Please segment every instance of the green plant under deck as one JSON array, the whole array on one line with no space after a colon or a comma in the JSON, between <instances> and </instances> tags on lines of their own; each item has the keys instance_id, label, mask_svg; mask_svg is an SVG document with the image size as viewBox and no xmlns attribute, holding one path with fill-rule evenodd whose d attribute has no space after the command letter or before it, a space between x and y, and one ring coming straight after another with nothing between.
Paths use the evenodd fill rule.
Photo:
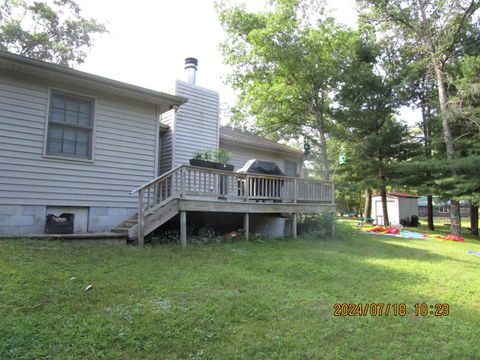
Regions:
<instances>
[{"instance_id":1,"label":"green plant under deck","mask_svg":"<svg viewBox=\"0 0 480 360\"><path fill-rule=\"evenodd\" d=\"M349 233L349 239L336 241L302 240L269 241L249 243L242 242L181 248L177 246L139 247L84 246L52 241L0 241L0 359L72 358L233 359L385 359L400 358L423 359L475 359L480 353L478 334L480 322L480 257L469 255L466 250L480 251L478 242L461 243L403 240ZM406 317L333 317L334 303L404 303L410 306ZM450 316L441 318L413 316L413 303L450 303ZM94 289L84 291L90 283Z\"/></svg>"}]
</instances>

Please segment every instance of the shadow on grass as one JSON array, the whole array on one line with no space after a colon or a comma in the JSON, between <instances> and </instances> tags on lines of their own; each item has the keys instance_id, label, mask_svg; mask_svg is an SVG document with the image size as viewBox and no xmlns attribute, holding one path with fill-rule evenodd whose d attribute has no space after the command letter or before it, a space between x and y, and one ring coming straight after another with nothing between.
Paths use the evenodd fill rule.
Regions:
<instances>
[{"instance_id":1,"label":"shadow on grass","mask_svg":"<svg viewBox=\"0 0 480 360\"><path fill-rule=\"evenodd\" d=\"M447 290L458 292L456 303L452 302L452 317L440 319L425 319L412 317L413 304L422 301L434 303L451 299L440 299L424 270L418 271L417 264L426 264L433 273L448 258L422 249L405 247L391 240L359 238L354 240L336 241L291 240L197 246L185 249L175 246L114 248L106 246L74 246L42 242L0 244L0 276L2 292L0 327L7 330L0 340L0 357L35 358L116 358L237 358L241 359L290 358L473 358L478 353L477 326L480 320L478 310L460 305L458 297L470 301L479 289L478 282L468 289L446 281ZM409 317L333 317L334 303L367 303L406 303L409 307ZM85 284L94 284L93 290L84 292ZM463 269L457 264L450 270L457 272Z\"/></svg>"}]
</instances>

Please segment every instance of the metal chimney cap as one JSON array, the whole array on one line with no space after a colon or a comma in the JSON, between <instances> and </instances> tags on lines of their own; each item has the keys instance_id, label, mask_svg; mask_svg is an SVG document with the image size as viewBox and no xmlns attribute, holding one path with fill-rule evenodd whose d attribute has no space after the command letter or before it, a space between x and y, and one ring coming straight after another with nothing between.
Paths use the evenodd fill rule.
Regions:
<instances>
[{"instance_id":1,"label":"metal chimney cap","mask_svg":"<svg viewBox=\"0 0 480 360\"><path fill-rule=\"evenodd\" d=\"M195 67L196 68L198 64L198 60L196 58L192 57L189 57L185 59L185 68L191 67Z\"/></svg>"}]
</instances>

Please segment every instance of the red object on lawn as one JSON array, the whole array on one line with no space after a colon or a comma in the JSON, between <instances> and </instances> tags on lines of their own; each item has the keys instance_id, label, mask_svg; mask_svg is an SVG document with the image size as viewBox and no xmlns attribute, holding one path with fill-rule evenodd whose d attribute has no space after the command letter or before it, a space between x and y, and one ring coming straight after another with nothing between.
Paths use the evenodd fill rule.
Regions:
<instances>
[{"instance_id":1,"label":"red object on lawn","mask_svg":"<svg viewBox=\"0 0 480 360\"><path fill-rule=\"evenodd\" d=\"M379 226L375 226L377 227L373 227L373 228L368 230L368 231L375 232L385 232L386 230L386 228Z\"/></svg>"},{"instance_id":2,"label":"red object on lawn","mask_svg":"<svg viewBox=\"0 0 480 360\"><path fill-rule=\"evenodd\" d=\"M388 234L396 234L400 233L400 230L398 228L390 227L386 229L385 233Z\"/></svg>"},{"instance_id":3,"label":"red object on lawn","mask_svg":"<svg viewBox=\"0 0 480 360\"><path fill-rule=\"evenodd\" d=\"M454 235L451 234L447 235L444 239L444 240L448 240L460 242L464 242L464 238Z\"/></svg>"}]
</instances>

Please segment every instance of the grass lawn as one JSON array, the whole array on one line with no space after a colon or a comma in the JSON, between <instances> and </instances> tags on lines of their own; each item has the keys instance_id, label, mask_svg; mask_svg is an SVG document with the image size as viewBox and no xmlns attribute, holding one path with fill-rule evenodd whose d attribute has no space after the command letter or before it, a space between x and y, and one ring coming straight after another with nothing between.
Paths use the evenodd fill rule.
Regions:
<instances>
[{"instance_id":1,"label":"grass lawn","mask_svg":"<svg viewBox=\"0 0 480 360\"><path fill-rule=\"evenodd\" d=\"M0 241L0 359L78 358L229 359L478 359L480 355L480 257L468 254L468 250L480 251L480 242L469 240L465 243L404 240L349 232L345 240L282 240L247 243L241 242L213 245L191 246L184 250L177 246L139 247L119 247L96 245L78 245L59 242L16 240ZM407 315L335 317L334 303L406 303ZM450 314L444 317L414 316L414 303L446 303L450 304ZM88 284L94 285L90 291L84 291Z\"/></svg>"}]
</instances>

